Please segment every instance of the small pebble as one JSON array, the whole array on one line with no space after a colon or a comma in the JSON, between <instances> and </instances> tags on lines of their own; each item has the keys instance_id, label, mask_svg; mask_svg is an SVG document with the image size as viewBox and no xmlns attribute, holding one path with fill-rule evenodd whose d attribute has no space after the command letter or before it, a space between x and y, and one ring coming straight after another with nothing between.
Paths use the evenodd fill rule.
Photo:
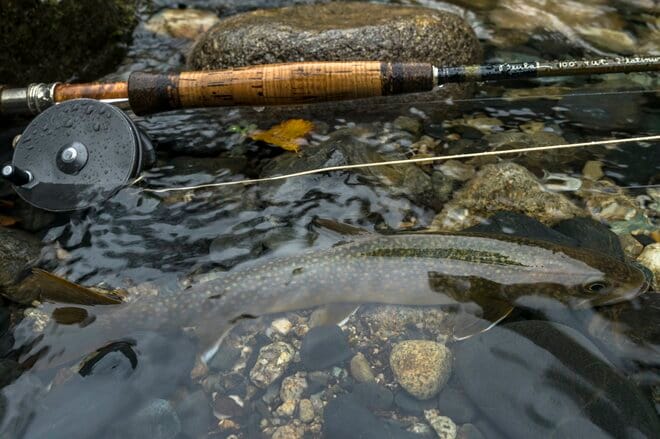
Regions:
<instances>
[{"instance_id":1,"label":"small pebble","mask_svg":"<svg viewBox=\"0 0 660 439\"><path fill-rule=\"evenodd\" d=\"M238 348L229 343L222 343L216 353L209 362L208 366L210 370L215 372L228 371L236 364L241 355L241 349Z\"/></svg>"},{"instance_id":2,"label":"small pebble","mask_svg":"<svg viewBox=\"0 0 660 439\"><path fill-rule=\"evenodd\" d=\"M436 432L439 439L455 439L457 435L457 427L455 423L449 418L445 416L441 416L437 410L433 409L434 410L425 410L424 413L425 418L427 421Z\"/></svg>"},{"instance_id":3,"label":"small pebble","mask_svg":"<svg viewBox=\"0 0 660 439\"><path fill-rule=\"evenodd\" d=\"M340 364L352 357L352 354L346 334L336 325L314 327L310 329L303 339L300 351L300 355L302 366L309 371L325 369L334 365Z\"/></svg>"},{"instance_id":4,"label":"small pebble","mask_svg":"<svg viewBox=\"0 0 660 439\"><path fill-rule=\"evenodd\" d=\"M308 386L306 378L298 373L296 375L287 377L282 380L281 388L279 393L281 401L288 401L292 400L296 401L300 399Z\"/></svg>"},{"instance_id":5,"label":"small pebble","mask_svg":"<svg viewBox=\"0 0 660 439\"><path fill-rule=\"evenodd\" d=\"M241 416L244 412L244 408L242 404L239 404L237 400L228 396L218 394L215 399L214 404L213 411L216 418L221 419L228 418L237 417Z\"/></svg>"},{"instance_id":6,"label":"small pebble","mask_svg":"<svg viewBox=\"0 0 660 439\"><path fill-rule=\"evenodd\" d=\"M417 119L405 116L399 116L394 120L393 125L397 128L403 131L406 131L412 134L417 135L421 133L422 127L422 123Z\"/></svg>"},{"instance_id":7,"label":"small pebble","mask_svg":"<svg viewBox=\"0 0 660 439\"><path fill-rule=\"evenodd\" d=\"M302 439L304 436L304 429L293 425L285 425L277 428L273 434L271 439Z\"/></svg>"},{"instance_id":8,"label":"small pebble","mask_svg":"<svg viewBox=\"0 0 660 439\"><path fill-rule=\"evenodd\" d=\"M284 371L293 358L294 354L294 348L285 342L275 342L260 349L256 362L249 375L252 382L259 388L265 388L281 377Z\"/></svg>"},{"instance_id":9,"label":"small pebble","mask_svg":"<svg viewBox=\"0 0 660 439\"><path fill-rule=\"evenodd\" d=\"M602 168L602 162L598 161L591 160L586 162L583 168L582 173L584 177L593 180L598 180L604 176Z\"/></svg>"},{"instance_id":10,"label":"small pebble","mask_svg":"<svg viewBox=\"0 0 660 439\"><path fill-rule=\"evenodd\" d=\"M629 233L624 233L619 236L619 240L622 248L627 255L634 258L638 257L641 253L643 251L644 247L636 238Z\"/></svg>"},{"instance_id":11,"label":"small pebble","mask_svg":"<svg viewBox=\"0 0 660 439\"><path fill-rule=\"evenodd\" d=\"M324 389L328 383L331 377L330 373L326 371L313 371L308 373L308 390L310 394L314 394Z\"/></svg>"},{"instance_id":12,"label":"small pebble","mask_svg":"<svg viewBox=\"0 0 660 439\"><path fill-rule=\"evenodd\" d=\"M307 423L312 422L315 416L314 409L311 400L307 399L302 399L299 404L299 417L302 422Z\"/></svg>"},{"instance_id":13,"label":"small pebble","mask_svg":"<svg viewBox=\"0 0 660 439\"><path fill-rule=\"evenodd\" d=\"M287 335L292 328L293 326L291 322L288 319L284 318L274 320L271 324L271 328L272 327L274 331L282 335Z\"/></svg>"},{"instance_id":14,"label":"small pebble","mask_svg":"<svg viewBox=\"0 0 660 439\"><path fill-rule=\"evenodd\" d=\"M350 371L352 376L356 381L361 382L371 382L375 381L375 378L368 361L364 355L360 351L350 360Z\"/></svg>"},{"instance_id":15,"label":"small pebble","mask_svg":"<svg viewBox=\"0 0 660 439\"><path fill-rule=\"evenodd\" d=\"M279 416L292 417L295 412L297 405L297 401L293 400L286 400L276 409L275 413Z\"/></svg>"},{"instance_id":16,"label":"small pebble","mask_svg":"<svg viewBox=\"0 0 660 439\"><path fill-rule=\"evenodd\" d=\"M472 178L475 174L475 170L473 166L463 163L457 160L449 160L442 163L438 167L445 175L455 180L462 181L466 181Z\"/></svg>"},{"instance_id":17,"label":"small pebble","mask_svg":"<svg viewBox=\"0 0 660 439\"><path fill-rule=\"evenodd\" d=\"M429 399L436 395L445 384L451 373L451 353L445 346L436 342L427 340L408 340L395 344L390 355L390 366L397 382L412 395L421 400Z\"/></svg>"},{"instance_id":18,"label":"small pebble","mask_svg":"<svg viewBox=\"0 0 660 439\"><path fill-rule=\"evenodd\" d=\"M660 243L654 243L645 247L644 249L637 259L637 261L649 269L653 274L654 278L653 287L657 290L660 286Z\"/></svg>"}]
</instances>

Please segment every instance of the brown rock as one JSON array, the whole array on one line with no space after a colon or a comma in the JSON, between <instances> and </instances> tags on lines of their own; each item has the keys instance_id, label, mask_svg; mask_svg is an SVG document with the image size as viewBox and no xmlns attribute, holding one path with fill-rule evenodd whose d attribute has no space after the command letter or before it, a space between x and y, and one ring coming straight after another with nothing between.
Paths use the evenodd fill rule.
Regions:
<instances>
[{"instance_id":1,"label":"brown rock","mask_svg":"<svg viewBox=\"0 0 660 439\"><path fill-rule=\"evenodd\" d=\"M457 231L479 223L482 218L486 218L498 211L505 210L519 212L527 215L547 224L552 224L562 220L585 215L584 211L575 205L563 195L546 191L533 174L523 167L511 162L502 162L497 164L486 165L460 190L456 192L453 198L434 219L430 229L444 231Z\"/></svg>"}]
</instances>

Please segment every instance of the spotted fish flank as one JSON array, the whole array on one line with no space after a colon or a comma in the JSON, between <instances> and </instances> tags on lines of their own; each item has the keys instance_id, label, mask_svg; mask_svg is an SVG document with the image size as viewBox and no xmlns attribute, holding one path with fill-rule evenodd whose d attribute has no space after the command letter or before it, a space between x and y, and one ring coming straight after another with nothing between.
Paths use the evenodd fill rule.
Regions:
<instances>
[{"instance_id":1,"label":"spotted fish flank","mask_svg":"<svg viewBox=\"0 0 660 439\"><path fill-rule=\"evenodd\" d=\"M122 305L88 308L97 318L84 328L70 331L71 340L77 340L79 348L94 349L106 342L125 336L132 330L144 329L193 328L204 339L210 341L225 333L236 319L339 303L376 303L410 305L458 305L462 303L478 304L482 310L481 317L496 323L508 314L519 298L532 295L554 299L572 306L598 306L626 300L643 292L647 284L643 273L636 267L607 255L579 248L567 247L544 241L509 236L462 233L458 234L415 234L362 237L353 242L325 250L274 260L201 283L172 296L156 296ZM58 352L73 349L61 333L55 339L44 339L42 343L63 344ZM481 331L491 326L470 326L463 327L465 336Z\"/></svg>"}]
</instances>

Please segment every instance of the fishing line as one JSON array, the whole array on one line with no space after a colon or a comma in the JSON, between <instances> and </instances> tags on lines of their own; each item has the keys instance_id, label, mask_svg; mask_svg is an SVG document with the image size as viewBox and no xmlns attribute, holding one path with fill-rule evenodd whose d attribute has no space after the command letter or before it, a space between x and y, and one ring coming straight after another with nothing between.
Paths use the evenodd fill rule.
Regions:
<instances>
[{"instance_id":1,"label":"fishing line","mask_svg":"<svg viewBox=\"0 0 660 439\"><path fill-rule=\"evenodd\" d=\"M649 142L660 141L660 135L654 135L632 138L605 140L545 146L482 152L418 158L395 160L388 161L334 166L318 168L294 173L270 177L204 184L192 186L157 189L142 189L147 192L160 193L179 191L187 191L205 188L210 188L239 185L245 185L282 180L297 177L335 171L342 171L346 170L415 163L428 163L428 162L489 156L494 156L532 152L585 147L600 145L611 145L638 142Z\"/></svg>"}]
</instances>

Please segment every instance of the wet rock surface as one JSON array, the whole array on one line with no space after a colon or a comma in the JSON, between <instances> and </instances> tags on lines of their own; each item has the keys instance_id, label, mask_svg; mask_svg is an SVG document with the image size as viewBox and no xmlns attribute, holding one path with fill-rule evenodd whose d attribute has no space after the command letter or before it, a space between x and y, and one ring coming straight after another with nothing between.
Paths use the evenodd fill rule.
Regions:
<instances>
[{"instance_id":1,"label":"wet rock surface","mask_svg":"<svg viewBox=\"0 0 660 439\"><path fill-rule=\"evenodd\" d=\"M18 292L13 287L20 276L28 266L28 263L35 261L40 254L42 245L39 239L28 233L19 230L2 227L0 227L0 294L7 296L13 296L15 300L22 301L24 297L17 297Z\"/></svg>"},{"instance_id":2,"label":"wet rock surface","mask_svg":"<svg viewBox=\"0 0 660 439\"><path fill-rule=\"evenodd\" d=\"M402 61L411 60L431 62L442 66L449 62L461 64L479 60L481 51L470 27L458 17L451 14L429 9L346 2L323 5L299 6L281 9L264 10L238 15L224 20L197 43L190 56L189 65L197 69L211 69L289 61L357 60L374 59L385 61ZM415 45L405 44L415 40Z\"/></svg>"},{"instance_id":3,"label":"wet rock surface","mask_svg":"<svg viewBox=\"0 0 660 439\"><path fill-rule=\"evenodd\" d=\"M281 377L285 369L293 357L294 352L292 347L286 343L282 342L277 342L261 348L253 368L250 372L250 378L257 387L264 388L269 386Z\"/></svg>"},{"instance_id":4,"label":"wet rock surface","mask_svg":"<svg viewBox=\"0 0 660 439\"><path fill-rule=\"evenodd\" d=\"M432 341L422 340L407 340L394 345L390 357L390 365L397 382L412 395L421 400L429 399L436 395L447 381L451 373L451 352L443 345Z\"/></svg>"},{"instance_id":5,"label":"wet rock surface","mask_svg":"<svg viewBox=\"0 0 660 439\"><path fill-rule=\"evenodd\" d=\"M300 353L302 365L308 370L321 370L344 362L350 358L353 354L345 334L337 325L330 325L328 326L320 326L310 329L302 341Z\"/></svg>"},{"instance_id":6,"label":"wet rock surface","mask_svg":"<svg viewBox=\"0 0 660 439\"><path fill-rule=\"evenodd\" d=\"M585 215L585 212L563 195L546 191L533 174L523 167L511 162L502 162L497 164L485 165L462 189L455 193L453 198L436 217L431 226L432 230L455 231L472 226L498 211L511 211L523 213L546 224L553 224L565 219Z\"/></svg>"},{"instance_id":7,"label":"wet rock surface","mask_svg":"<svg viewBox=\"0 0 660 439\"><path fill-rule=\"evenodd\" d=\"M3 34L12 38L3 38L0 43L0 83L9 83L25 85L31 82L65 81L70 80L92 80L112 70L119 62L127 50L127 45L130 41L133 29L137 23L137 0L93 0L81 2L75 0L47 1L4 1L0 16L0 20L3 24Z\"/></svg>"},{"instance_id":8,"label":"wet rock surface","mask_svg":"<svg viewBox=\"0 0 660 439\"><path fill-rule=\"evenodd\" d=\"M456 346L456 372L468 396L509 437L524 437L543 435L568 422L573 426L563 430L577 435L580 431L598 432L603 438L607 434L615 436L625 435L630 431L636 431L643 435L656 436L660 430L657 415L640 391L618 373L602 356L594 353L593 345L587 345L568 328L545 322L529 321L512 323L479 335ZM497 422L506 417L509 422ZM527 389L524 393L518 389Z\"/></svg>"}]
</instances>

